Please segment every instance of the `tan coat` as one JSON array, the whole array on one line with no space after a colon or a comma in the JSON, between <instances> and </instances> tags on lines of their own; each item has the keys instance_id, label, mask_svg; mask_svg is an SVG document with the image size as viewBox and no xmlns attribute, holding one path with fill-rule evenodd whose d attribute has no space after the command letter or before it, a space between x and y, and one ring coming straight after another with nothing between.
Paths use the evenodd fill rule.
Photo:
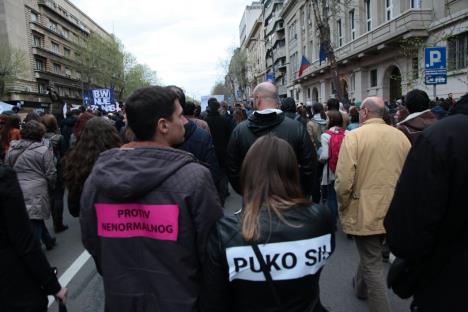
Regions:
<instances>
[{"instance_id":1,"label":"tan coat","mask_svg":"<svg viewBox=\"0 0 468 312\"><path fill-rule=\"evenodd\" d=\"M372 235L385 233L383 222L393 196L395 187L398 180L411 144L402 132L388 125L380 118L374 118L368 120L360 127L348 133L342 144L337 165L335 187L338 200L341 205L340 210L340 217L344 232L348 234L361 235Z\"/></svg>"}]
</instances>

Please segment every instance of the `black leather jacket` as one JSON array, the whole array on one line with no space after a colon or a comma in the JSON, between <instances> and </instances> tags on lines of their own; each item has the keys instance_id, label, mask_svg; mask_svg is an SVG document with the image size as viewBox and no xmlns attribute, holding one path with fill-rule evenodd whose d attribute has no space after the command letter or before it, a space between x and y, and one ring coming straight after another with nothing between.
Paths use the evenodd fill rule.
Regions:
<instances>
[{"instance_id":1,"label":"black leather jacket","mask_svg":"<svg viewBox=\"0 0 468 312\"><path fill-rule=\"evenodd\" d=\"M285 118L284 114L275 112L264 114L254 112L247 120L241 123L233 130L228 147L226 160L229 180L236 192L240 194L240 172L243 161L247 152L250 147L258 137L271 133L276 136L289 142L294 149L300 169L300 173L302 189L305 195L311 195L313 188L317 163L317 157L309 136L306 130L300 122L289 118Z\"/></svg>"},{"instance_id":2,"label":"black leather jacket","mask_svg":"<svg viewBox=\"0 0 468 312\"><path fill-rule=\"evenodd\" d=\"M213 231L207 245L207 258L204 270L206 287L203 298L203 311L240 311L245 312L254 311L258 312L275 311L324 311L319 299L319 280L321 269L334 250L335 246L332 217L326 208L318 205L313 205L308 207L299 206L288 209L283 212L283 216L287 223L283 222L275 215L271 215L271 227L269 222L270 217L266 208L261 212L259 246L266 263L269 267L276 291L279 295L281 303L278 307L273 299L273 293L261 270L250 243L245 242L241 233L241 225L242 213L238 213L233 216L225 217L218 221L216 227Z\"/></svg>"}]
</instances>

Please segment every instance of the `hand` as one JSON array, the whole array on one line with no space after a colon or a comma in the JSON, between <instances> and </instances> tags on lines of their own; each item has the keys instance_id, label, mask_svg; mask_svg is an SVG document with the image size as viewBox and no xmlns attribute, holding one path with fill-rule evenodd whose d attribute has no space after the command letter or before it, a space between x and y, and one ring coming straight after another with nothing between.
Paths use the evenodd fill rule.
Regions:
<instances>
[{"instance_id":1,"label":"hand","mask_svg":"<svg viewBox=\"0 0 468 312\"><path fill-rule=\"evenodd\" d=\"M66 302L68 294L68 289L66 288L61 288L61 290L54 296L57 298L65 304L66 304Z\"/></svg>"}]
</instances>

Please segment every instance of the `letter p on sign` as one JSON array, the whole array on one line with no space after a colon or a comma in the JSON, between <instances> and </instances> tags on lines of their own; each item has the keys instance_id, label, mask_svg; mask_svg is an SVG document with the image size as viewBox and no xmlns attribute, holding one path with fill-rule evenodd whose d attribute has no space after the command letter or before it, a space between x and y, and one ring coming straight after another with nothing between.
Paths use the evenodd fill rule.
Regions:
<instances>
[{"instance_id":1,"label":"letter p on sign","mask_svg":"<svg viewBox=\"0 0 468 312\"><path fill-rule=\"evenodd\" d=\"M435 65L434 64L440 63L442 60L442 55L440 51L436 50L431 50L429 53L430 57L429 59L429 63L431 67Z\"/></svg>"}]
</instances>

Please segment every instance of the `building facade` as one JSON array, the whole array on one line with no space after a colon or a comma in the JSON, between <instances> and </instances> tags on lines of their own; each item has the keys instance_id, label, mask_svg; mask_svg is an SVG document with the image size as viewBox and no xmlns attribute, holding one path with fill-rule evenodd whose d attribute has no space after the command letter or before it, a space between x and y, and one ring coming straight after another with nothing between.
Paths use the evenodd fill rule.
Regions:
<instances>
[{"instance_id":1,"label":"building facade","mask_svg":"<svg viewBox=\"0 0 468 312\"><path fill-rule=\"evenodd\" d=\"M263 17L261 14L257 19L250 33L247 37L245 47L247 54L247 75L248 85L246 89L246 94L247 98L252 98L252 92L256 85L264 81L266 73L265 52L265 41L263 23Z\"/></svg>"},{"instance_id":2,"label":"building facade","mask_svg":"<svg viewBox=\"0 0 468 312\"><path fill-rule=\"evenodd\" d=\"M468 0L437 1L419 0L352 0L346 5L339 5L329 10L328 21L330 25L332 46L334 50L338 66L338 72L343 95L349 99L363 100L367 96L380 96L389 102L394 101L413 88L425 90L429 95L433 96L433 86L424 84L424 48L438 46L447 47L448 77L447 85L437 85L436 96L447 97L448 93L453 93L456 99L468 91ZM319 60L320 52L320 41L311 1L299 0L289 0L284 2L280 15L283 20L285 30L286 59L287 69L286 78L287 94L300 102L311 104L315 102L324 102L337 94L329 64ZM306 57L312 65L299 77L298 75L302 56Z\"/></svg>"},{"instance_id":3,"label":"building facade","mask_svg":"<svg viewBox=\"0 0 468 312\"><path fill-rule=\"evenodd\" d=\"M245 48L247 38L255 25L257 20L262 12L262 5L260 1L255 1L250 5L246 6L239 26L240 46L241 48Z\"/></svg>"},{"instance_id":4,"label":"building facade","mask_svg":"<svg viewBox=\"0 0 468 312\"><path fill-rule=\"evenodd\" d=\"M273 81L277 86L280 97L286 97L287 93L286 85L287 85L286 67L287 57L286 59L285 29L282 17L280 13L283 7L283 0L263 0L263 22L265 41L265 54L267 73L267 80Z\"/></svg>"},{"instance_id":5,"label":"building facade","mask_svg":"<svg viewBox=\"0 0 468 312\"><path fill-rule=\"evenodd\" d=\"M24 50L26 57L26 69L17 80L7 86L7 92L4 96L4 100L13 103L20 103L26 106L37 108L50 108L51 101L48 95L47 87L52 87L61 97L65 101L70 104L82 104L83 85L77 61L78 45L82 39L88 37L91 33L95 33L106 39L111 39L111 35L94 22L69 1L65 0L0 0L0 42L14 48Z\"/></svg>"}]
</instances>

